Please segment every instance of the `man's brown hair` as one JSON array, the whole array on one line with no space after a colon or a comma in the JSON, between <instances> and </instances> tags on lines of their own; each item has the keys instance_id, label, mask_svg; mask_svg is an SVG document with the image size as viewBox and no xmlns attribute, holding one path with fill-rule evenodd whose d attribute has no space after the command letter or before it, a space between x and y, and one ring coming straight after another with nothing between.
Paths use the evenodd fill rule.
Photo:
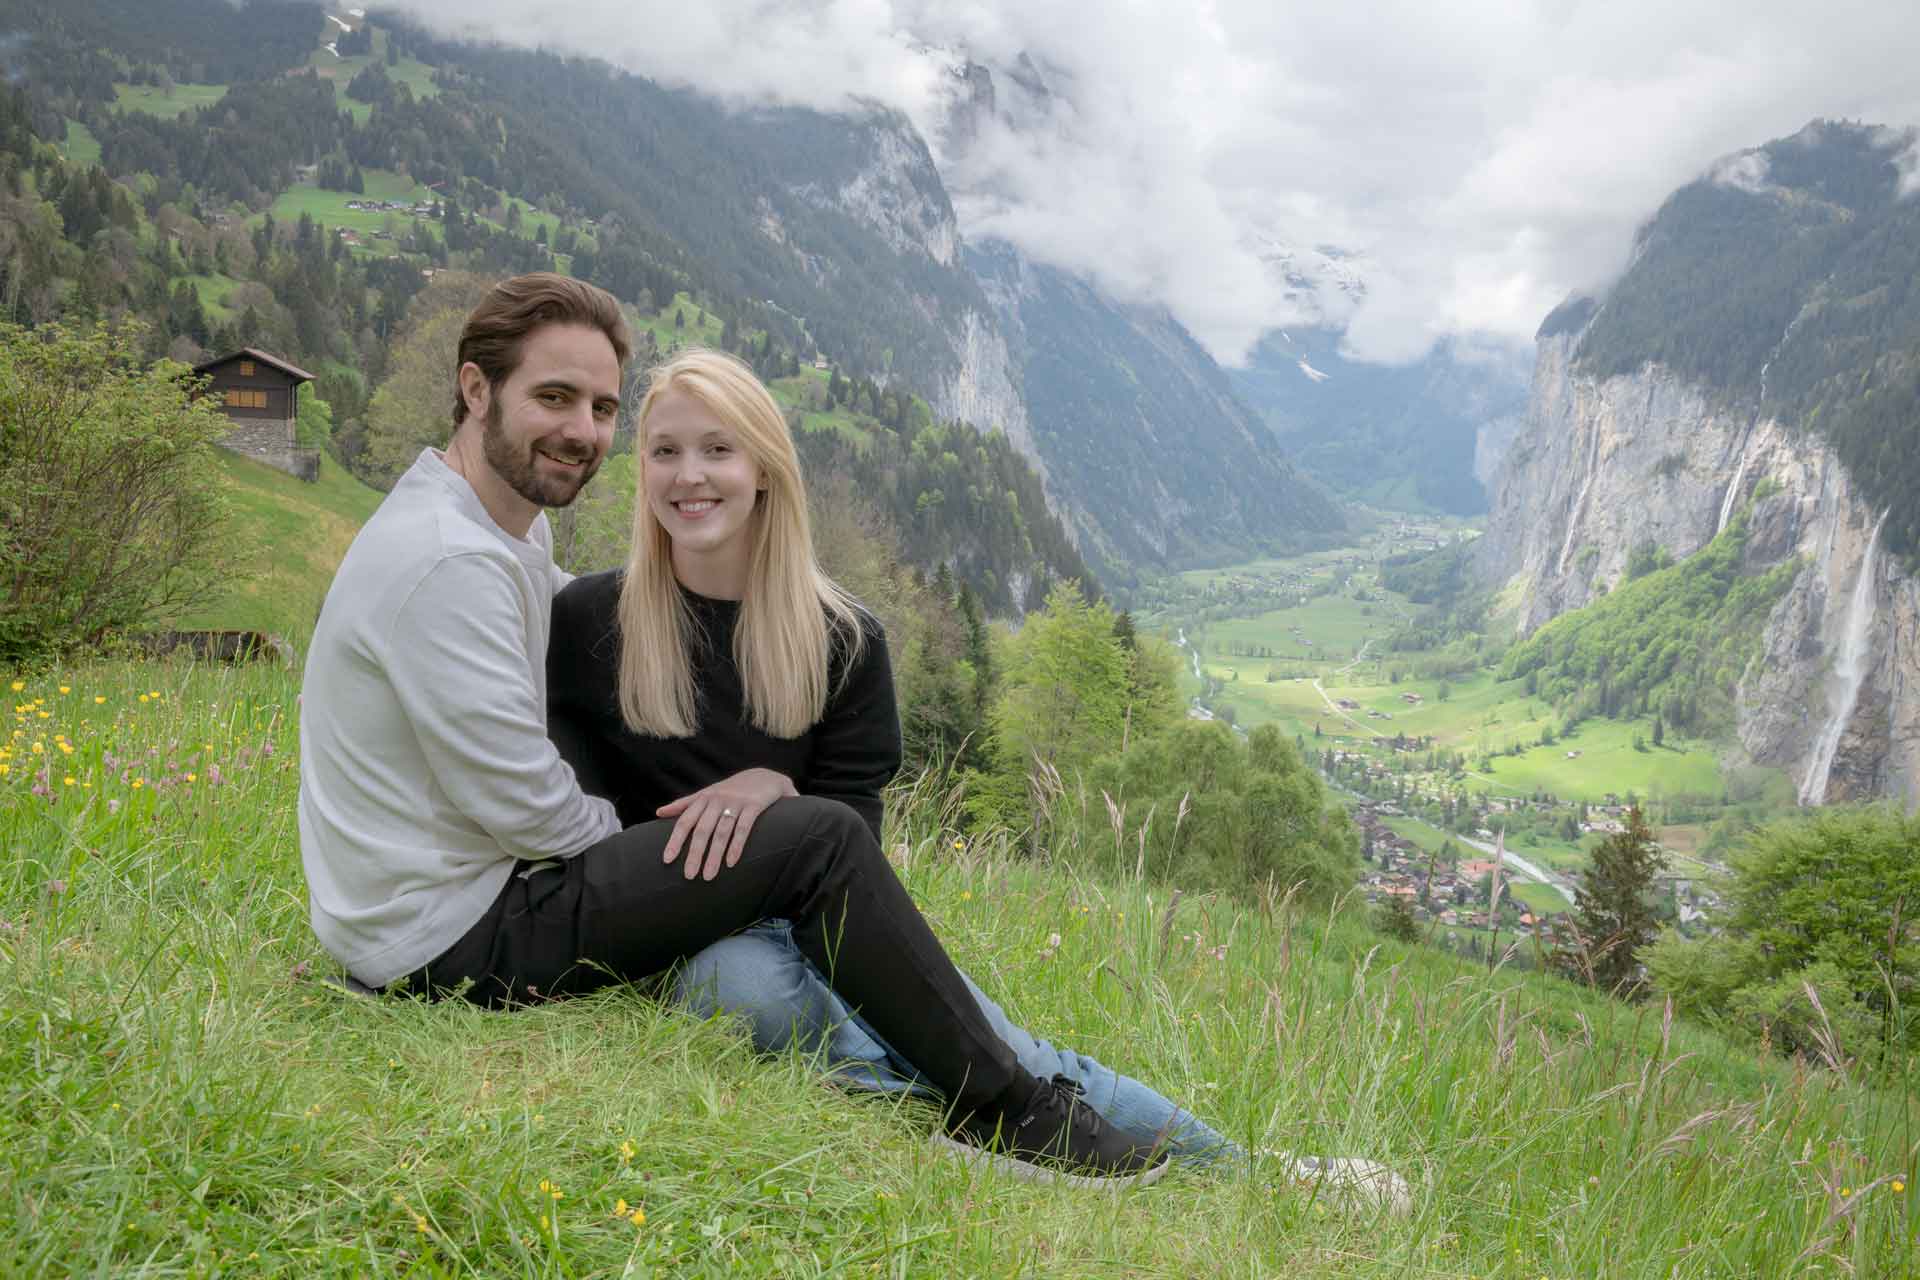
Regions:
<instances>
[{"instance_id":1,"label":"man's brown hair","mask_svg":"<svg viewBox=\"0 0 1920 1280\"><path fill-rule=\"evenodd\" d=\"M509 278L496 285L468 316L459 341L455 372L469 362L476 365L496 391L519 365L526 337L534 330L548 324L584 325L600 330L612 344L618 363L624 367L631 354L631 337L617 300L605 290L572 278L548 272L536 272ZM465 421L469 408L456 380L454 418L456 426Z\"/></svg>"}]
</instances>

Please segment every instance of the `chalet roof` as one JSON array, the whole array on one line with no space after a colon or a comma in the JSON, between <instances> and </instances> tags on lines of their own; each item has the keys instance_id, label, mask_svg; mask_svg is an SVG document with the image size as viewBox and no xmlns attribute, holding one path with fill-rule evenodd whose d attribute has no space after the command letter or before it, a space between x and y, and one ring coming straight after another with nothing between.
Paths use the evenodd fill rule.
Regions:
<instances>
[{"instance_id":1,"label":"chalet roof","mask_svg":"<svg viewBox=\"0 0 1920 1280\"><path fill-rule=\"evenodd\" d=\"M315 376L279 357L255 348L245 347L238 350L195 366L193 371L197 374L205 374L218 367L238 359L250 359L274 368L299 381L313 381Z\"/></svg>"}]
</instances>

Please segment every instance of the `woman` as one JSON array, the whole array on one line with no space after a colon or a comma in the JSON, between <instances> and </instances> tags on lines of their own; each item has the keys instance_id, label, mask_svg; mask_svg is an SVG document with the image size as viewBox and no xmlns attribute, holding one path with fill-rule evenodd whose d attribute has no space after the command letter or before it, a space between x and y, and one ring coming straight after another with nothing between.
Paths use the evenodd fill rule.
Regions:
<instances>
[{"instance_id":1,"label":"woman","mask_svg":"<svg viewBox=\"0 0 1920 1280\"><path fill-rule=\"evenodd\" d=\"M712 878L734 863L757 816L784 796L803 794L843 800L880 835L883 788L900 766L901 741L885 638L879 624L827 578L814 560L801 469L782 413L746 365L725 354L693 349L656 370L639 412L640 484L628 567L576 580L555 600L549 656L549 731L587 790L612 798L626 824L662 817L677 820L663 857L684 857L685 875ZM726 1011L746 1018L761 1049L824 1047L839 1079L856 1087L927 1092L916 1071L846 1008L794 945L784 922L770 921L700 952L680 974L680 995L698 1012ZM1137 1144L1203 1160L1235 1152L1226 1140L1145 1086L1014 1027L969 978L968 985L992 1026L1030 1073L1069 1085Z\"/></svg>"}]
</instances>

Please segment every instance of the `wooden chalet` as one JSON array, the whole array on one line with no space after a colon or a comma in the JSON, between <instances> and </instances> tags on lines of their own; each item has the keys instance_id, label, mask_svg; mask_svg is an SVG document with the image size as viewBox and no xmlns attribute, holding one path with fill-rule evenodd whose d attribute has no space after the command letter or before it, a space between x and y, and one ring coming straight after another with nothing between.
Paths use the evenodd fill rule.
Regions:
<instances>
[{"instance_id":1,"label":"wooden chalet","mask_svg":"<svg viewBox=\"0 0 1920 1280\"><path fill-rule=\"evenodd\" d=\"M312 482L318 478L319 449L297 447L295 426L298 415L298 400L300 385L313 381L313 375L270 353L248 347L195 366L194 373L210 379L204 394L216 396L233 426L222 446Z\"/></svg>"}]
</instances>

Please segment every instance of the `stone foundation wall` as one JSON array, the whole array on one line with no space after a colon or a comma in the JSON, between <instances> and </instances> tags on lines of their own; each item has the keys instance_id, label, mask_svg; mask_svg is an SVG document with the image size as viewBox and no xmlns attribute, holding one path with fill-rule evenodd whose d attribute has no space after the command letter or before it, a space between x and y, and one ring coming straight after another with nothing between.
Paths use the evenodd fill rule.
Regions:
<instances>
[{"instance_id":1,"label":"stone foundation wall","mask_svg":"<svg viewBox=\"0 0 1920 1280\"><path fill-rule=\"evenodd\" d=\"M318 450L296 447L293 422L282 420L264 419L255 421L238 420L220 444L225 448L310 482L318 478Z\"/></svg>"}]
</instances>

